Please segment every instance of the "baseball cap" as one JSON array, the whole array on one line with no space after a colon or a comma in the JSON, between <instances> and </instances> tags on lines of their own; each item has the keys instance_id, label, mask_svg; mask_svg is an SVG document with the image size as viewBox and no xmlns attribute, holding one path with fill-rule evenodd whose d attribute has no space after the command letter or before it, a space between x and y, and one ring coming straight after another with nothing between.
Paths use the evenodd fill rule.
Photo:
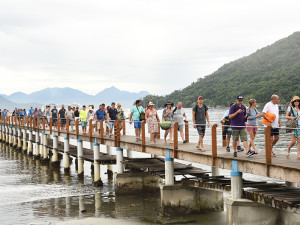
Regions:
<instances>
[{"instance_id":1,"label":"baseball cap","mask_svg":"<svg viewBox=\"0 0 300 225\"><path fill-rule=\"evenodd\" d=\"M237 100L243 100L244 97L242 95L238 95L237 98Z\"/></svg>"},{"instance_id":2,"label":"baseball cap","mask_svg":"<svg viewBox=\"0 0 300 225\"><path fill-rule=\"evenodd\" d=\"M198 99L204 99L203 96L199 96Z\"/></svg>"}]
</instances>

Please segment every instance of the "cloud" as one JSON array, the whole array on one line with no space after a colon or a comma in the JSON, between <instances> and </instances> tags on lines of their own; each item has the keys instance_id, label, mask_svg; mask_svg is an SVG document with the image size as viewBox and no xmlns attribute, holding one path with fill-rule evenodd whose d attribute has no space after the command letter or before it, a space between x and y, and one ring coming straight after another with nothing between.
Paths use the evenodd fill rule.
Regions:
<instances>
[{"instance_id":1,"label":"cloud","mask_svg":"<svg viewBox=\"0 0 300 225\"><path fill-rule=\"evenodd\" d=\"M176 89L183 88L199 78L212 73L225 63L246 55L289 35L298 30L298 10L300 5L299 1L270 1L240 1L236 0L220 1L198 1L158 0L100 1L92 0L87 2L66 0L38 1L29 0L25 1L12 1L0 1L0 71L1 81L6 84L2 89L3 93L10 93L16 91L23 91L29 93L47 87L70 87L79 89L90 94L94 94L109 86L113 85L123 90L136 91L146 90L155 94L166 94Z\"/></svg>"}]
</instances>

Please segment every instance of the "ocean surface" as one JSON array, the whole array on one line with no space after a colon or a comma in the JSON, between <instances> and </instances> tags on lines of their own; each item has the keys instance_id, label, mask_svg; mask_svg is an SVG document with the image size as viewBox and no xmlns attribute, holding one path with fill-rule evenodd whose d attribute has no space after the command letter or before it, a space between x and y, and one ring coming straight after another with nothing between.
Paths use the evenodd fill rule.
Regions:
<instances>
[{"instance_id":1,"label":"ocean surface","mask_svg":"<svg viewBox=\"0 0 300 225\"><path fill-rule=\"evenodd\" d=\"M142 195L115 196L113 181L108 179L106 174L107 166L101 166L102 180L104 184L103 187L97 188L93 187L90 167L91 163L85 162L85 172L84 181L78 180L74 160L71 166L71 172L69 176L64 175L63 169L55 170L48 166L42 166L39 161L1 144L0 149L0 224L53 224L65 221L70 221L76 219L80 220L86 218L97 218L101 224L188 224L222 225L226 223L226 211L214 212L205 212L195 215L169 217L161 215L160 202L160 195L145 193ZM290 140L289 134L282 130L279 143L275 148L275 153L283 153L287 147ZM225 108L209 109L211 125L215 123L219 125L223 115L226 110ZM264 154L264 142L263 127L261 127L261 121L259 121L259 128L256 140L257 148L260 154ZM196 131L190 125L190 142L196 142L198 138ZM245 179L275 181L271 179L245 174ZM204 142L207 144L211 144L210 129L207 129L206 135ZM218 145L222 145L221 132L221 125L217 129L218 135ZM132 125L127 124L127 133L132 135L134 131ZM148 154L138 153L134 153L134 157L150 157ZM191 121L191 109L185 109L188 116L188 120ZM296 157L296 147L292 149L291 157ZM197 164L192 165L206 169L210 167ZM228 175L228 171L221 170L221 173ZM284 116L282 116L282 124L285 124ZM100 149L106 151L105 146ZM88 143L84 143L88 147Z\"/></svg>"}]
</instances>

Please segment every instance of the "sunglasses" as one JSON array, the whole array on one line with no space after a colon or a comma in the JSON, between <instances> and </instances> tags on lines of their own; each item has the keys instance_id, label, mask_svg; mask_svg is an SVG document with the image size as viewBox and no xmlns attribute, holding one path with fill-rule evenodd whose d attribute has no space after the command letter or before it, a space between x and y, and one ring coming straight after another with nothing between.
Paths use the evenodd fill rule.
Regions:
<instances>
[{"instance_id":1,"label":"sunglasses","mask_svg":"<svg viewBox=\"0 0 300 225\"><path fill-rule=\"evenodd\" d=\"M300 102L300 100L296 100L293 102Z\"/></svg>"}]
</instances>

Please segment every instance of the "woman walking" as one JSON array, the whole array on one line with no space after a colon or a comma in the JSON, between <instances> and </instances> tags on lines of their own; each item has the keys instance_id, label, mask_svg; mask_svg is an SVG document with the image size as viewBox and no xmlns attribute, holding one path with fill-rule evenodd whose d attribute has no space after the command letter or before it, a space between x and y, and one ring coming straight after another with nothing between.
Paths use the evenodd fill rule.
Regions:
<instances>
[{"instance_id":1,"label":"woman walking","mask_svg":"<svg viewBox=\"0 0 300 225\"><path fill-rule=\"evenodd\" d=\"M257 154L257 150L255 145L254 140L256 136L257 130L257 118L261 117L256 108L256 100L254 99L250 99L249 102L249 107L247 110L247 125L246 123L248 134L249 132L250 138L249 151L254 151L254 154ZM252 150L251 148L252 146Z\"/></svg>"},{"instance_id":2,"label":"woman walking","mask_svg":"<svg viewBox=\"0 0 300 225\"><path fill-rule=\"evenodd\" d=\"M290 154L290 150L295 144L297 141L297 159L300 160L300 129L299 131L300 123L300 112L299 105L300 99L298 96L294 96L292 100L291 99L291 104L288 108L286 112L286 118L292 120L296 120L298 125L297 129L292 130L291 133L291 141L286 152L286 157L289 158Z\"/></svg>"},{"instance_id":3,"label":"woman walking","mask_svg":"<svg viewBox=\"0 0 300 225\"><path fill-rule=\"evenodd\" d=\"M117 112L118 110L117 118L120 122L120 132L123 128L124 125L125 127L125 118L124 109L123 111L122 107L120 103L117 103Z\"/></svg>"},{"instance_id":4,"label":"woman walking","mask_svg":"<svg viewBox=\"0 0 300 225\"><path fill-rule=\"evenodd\" d=\"M158 117L158 115L156 109L154 107L155 104L151 103L153 102L149 102L148 105L149 109L147 110L145 114L145 118L148 124L148 131L150 134L151 144L155 144L156 142L156 137L159 130L159 128L158 124L160 121Z\"/></svg>"},{"instance_id":5,"label":"woman walking","mask_svg":"<svg viewBox=\"0 0 300 225\"><path fill-rule=\"evenodd\" d=\"M166 109L164 109L163 114L163 120L166 121L171 121L173 123L172 107L173 105L174 107L174 103L168 102L166 103L165 104ZM165 142L166 143L167 143L166 139L169 133L170 133L170 142L168 143L172 144L173 142L172 137L173 139L173 124L172 124L171 128L169 130L165 130L164 138Z\"/></svg>"}]
</instances>

